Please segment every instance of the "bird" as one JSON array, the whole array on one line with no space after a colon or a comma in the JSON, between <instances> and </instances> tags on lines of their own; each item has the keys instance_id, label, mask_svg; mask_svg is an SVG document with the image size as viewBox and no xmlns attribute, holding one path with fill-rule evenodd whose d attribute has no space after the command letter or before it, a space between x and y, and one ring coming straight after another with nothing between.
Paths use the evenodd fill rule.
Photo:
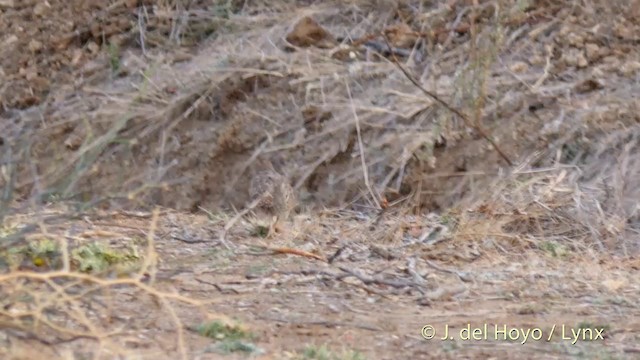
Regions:
<instances>
[{"instance_id":1,"label":"bird","mask_svg":"<svg viewBox=\"0 0 640 360\"><path fill-rule=\"evenodd\" d=\"M278 229L280 222L288 219L296 205L296 197L293 189L285 177L275 170L271 161L265 158L259 158L256 163L256 169L255 174L251 179L249 191L250 202L253 221L257 225L268 229L265 237L272 237Z\"/></svg>"}]
</instances>

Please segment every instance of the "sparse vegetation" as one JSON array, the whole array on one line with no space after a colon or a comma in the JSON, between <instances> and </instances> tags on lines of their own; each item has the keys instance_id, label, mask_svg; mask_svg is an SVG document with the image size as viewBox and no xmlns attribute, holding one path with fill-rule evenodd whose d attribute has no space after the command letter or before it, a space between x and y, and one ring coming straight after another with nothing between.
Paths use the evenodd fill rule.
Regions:
<instances>
[{"instance_id":1,"label":"sparse vegetation","mask_svg":"<svg viewBox=\"0 0 640 360\"><path fill-rule=\"evenodd\" d=\"M340 352L335 352L330 350L325 344L321 346L308 346L302 353L298 360L363 360L365 359L364 355L356 351L347 350Z\"/></svg>"},{"instance_id":2,"label":"sparse vegetation","mask_svg":"<svg viewBox=\"0 0 640 360\"><path fill-rule=\"evenodd\" d=\"M235 352L256 353L261 353L260 349L254 344L245 342L244 341L227 339L220 342L216 345L216 349L223 354L227 354Z\"/></svg>"},{"instance_id":3,"label":"sparse vegetation","mask_svg":"<svg viewBox=\"0 0 640 360\"><path fill-rule=\"evenodd\" d=\"M121 269L129 268L131 270L140 265L140 256L133 251L119 251L99 243L90 243L73 249L71 256L77 262L79 271L84 272L101 273L112 267L119 265Z\"/></svg>"},{"instance_id":4,"label":"sparse vegetation","mask_svg":"<svg viewBox=\"0 0 640 360\"><path fill-rule=\"evenodd\" d=\"M43 239L43 240L31 242L26 246L22 248L14 247L10 249L12 259L8 262L14 263L16 266L16 260L21 259L17 263L19 263L26 260L37 267L41 267L45 266L50 269L60 265L57 263L60 255L58 245L56 242L50 239Z\"/></svg>"},{"instance_id":5,"label":"sparse vegetation","mask_svg":"<svg viewBox=\"0 0 640 360\"><path fill-rule=\"evenodd\" d=\"M253 230L252 235L257 236L261 238L266 238L269 232L269 228L268 226L260 225L255 225L253 228Z\"/></svg>"},{"instance_id":6,"label":"sparse vegetation","mask_svg":"<svg viewBox=\"0 0 640 360\"><path fill-rule=\"evenodd\" d=\"M99 243L93 242L74 247L71 251L71 266L81 272L99 274L109 270L116 270L120 272L130 272L140 265L140 257L133 251L123 251L109 247ZM14 269L24 266L28 268L40 268L44 270L58 270L62 268L63 255L58 241L46 238L38 241L32 241L24 246L11 247L7 251L0 253L0 263L4 263L10 268Z\"/></svg>"},{"instance_id":7,"label":"sparse vegetation","mask_svg":"<svg viewBox=\"0 0 640 360\"><path fill-rule=\"evenodd\" d=\"M220 321L214 321L201 324L197 327L196 331L202 336L210 338L216 341L215 350L224 354L227 354L235 352L258 353L262 353L263 351L250 341L255 340L256 336L250 333L238 325L227 324Z\"/></svg>"},{"instance_id":8,"label":"sparse vegetation","mask_svg":"<svg viewBox=\"0 0 640 360\"><path fill-rule=\"evenodd\" d=\"M113 74L117 75L121 69L121 53L120 49L118 45L114 43L110 43L108 47L109 62L110 64L111 70Z\"/></svg>"},{"instance_id":9,"label":"sparse vegetation","mask_svg":"<svg viewBox=\"0 0 640 360\"><path fill-rule=\"evenodd\" d=\"M541 243L541 249L546 252L550 255L554 257L563 257L567 255L567 251L566 247L553 241L545 241Z\"/></svg>"},{"instance_id":10,"label":"sparse vegetation","mask_svg":"<svg viewBox=\"0 0 640 360\"><path fill-rule=\"evenodd\" d=\"M213 321L206 323L200 324L197 329L198 333L203 336L218 340L230 339L228 340L248 339L252 337L252 336L244 330L238 326L230 326L219 321Z\"/></svg>"}]
</instances>

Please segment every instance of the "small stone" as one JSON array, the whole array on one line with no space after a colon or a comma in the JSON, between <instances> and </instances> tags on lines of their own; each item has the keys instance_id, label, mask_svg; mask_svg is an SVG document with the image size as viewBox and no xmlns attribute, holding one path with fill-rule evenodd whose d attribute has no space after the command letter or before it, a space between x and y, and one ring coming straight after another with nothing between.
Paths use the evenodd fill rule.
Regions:
<instances>
[{"instance_id":1,"label":"small stone","mask_svg":"<svg viewBox=\"0 0 640 360\"><path fill-rule=\"evenodd\" d=\"M563 25L560 29L558 33L558 35L562 37L562 36L566 36L571 33L571 27L567 25Z\"/></svg>"},{"instance_id":2,"label":"small stone","mask_svg":"<svg viewBox=\"0 0 640 360\"><path fill-rule=\"evenodd\" d=\"M578 93L586 93L601 89L605 86L603 84L600 80L591 78L593 79L588 79L578 84L574 87L574 91Z\"/></svg>"},{"instance_id":3,"label":"small stone","mask_svg":"<svg viewBox=\"0 0 640 360\"><path fill-rule=\"evenodd\" d=\"M512 72L517 73L523 73L527 71L529 67L527 63L521 61L513 64L510 68Z\"/></svg>"},{"instance_id":4,"label":"small stone","mask_svg":"<svg viewBox=\"0 0 640 360\"><path fill-rule=\"evenodd\" d=\"M587 67L589 63L584 54L585 53L581 51L579 55L578 56L578 61L577 65L579 68L583 68Z\"/></svg>"},{"instance_id":5,"label":"small stone","mask_svg":"<svg viewBox=\"0 0 640 360\"><path fill-rule=\"evenodd\" d=\"M5 9L14 8L15 6L15 1L13 0L0 0L0 9Z\"/></svg>"},{"instance_id":6,"label":"small stone","mask_svg":"<svg viewBox=\"0 0 640 360\"><path fill-rule=\"evenodd\" d=\"M38 76L38 72L33 69L28 69L25 73L25 77L28 81L32 81L36 79Z\"/></svg>"},{"instance_id":7,"label":"small stone","mask_svg":"<svg viewBox=\"0 0 640 360\"><path fill-rule=\"evenodd\" d=\"M634 74L639 70L640 70L640 62L638 61L626 61L620 68L620 74L626 76L630 76Z\"/></svg>"},{"instance_id":8,"label":"small stone","mask_svg":"<svg viewBox=\"0 0 640 360\"><path fill-rule=\"evenodd\" d=\"M396 25L391 26L384 30L385 34L389 40L392 46L400 48L412 48L418 40L418 37L415 31L405 23L401 23Z\"/></svg>"},{"instance_id":9,"label":"small stone","mask_svg":"<svg viewBox=\"0 0 640 360\"><path fill-rule=\"evenodd\" d=\"M614 29L614 35L622 39L632 39L634 36L634 29L630 26L626 24L617 24Z\"/></svg>"},{"instance_id":10,"label":"small stone","mask_svg":"<svg viewBox=\"0 0 640 360\"><path fill-rule=\"evenodd\" d=\"M287 34L286 39L292 45L300 47L305 47L314 46L320 48L330 48L336 45L338 43L335 39L329 32L319 25L316 21L309 17L304 17L298 21L291 31Z\"/></svg>"},{"instance_id":11,"label":"small stone","mask_svg":"<svg viewBox=\"0 0 640 360\"><path fill-rule=\"evenodd\" d=\"M585 47L586 55L587 59L592 62L596 61L600 56L600 47L596 44L592 43L588 43Z\"/></svg>"},{"instance_id":12,"label":"small stone","mask_svg":"<svg viewBox=\"0 0 640 360\"><path fill-rule=\"evenodd\" d=\"M83 50L81 49L75 49L73 52L71 62L72 66L73 64L74 66L79 64L83 56Z\"/></svg>"},{"instance_id":13,"label":"small stone","mask_svg":"<svg viewBox=\"0 0 640 360\"><path fill-rule=\"evenodd\" d=\"M617 56L609 55L611 56L607 56L602 59L602 63L606 65L607 69L616 69L620 67L620 61L618 57Z\"/></svg>"},{"instance_id":14,"label":"small stone","mask_svg":"<svg viewBox=\"0 0 640 360\"><path fill-rule=\"evenodd\" d=\"M592 70L591 75L595 78L602 78L605 76L605 72L599 67L594 67Z\"/></svg>"},{"instance_id":15,"label":"small stone","mask_svg":"<svg viewBox=\"0 0 640 360\"><path fill-rule=\"evenodd\" d=\"M99 52L100 48L100 46L94 42L93 41L89 41L87 44L87 47L92 54L95 54Z\"/></svg>"},{"instance_id":16,"label":"small stone","mask_svg":"<svg viewBox=\"0 0 640 360\"><path fill-rule=\"evenodd\" d=\"M534 55L529 60L532 65L536 65L536 66L540 65L544 65L546 61L544 57L539 55Z\"/></svg>"},{"instance_id":17,"label":"small stone","mask_svg":"<svg viewBox=\"0 0 640 360\"><path fill-rule=\"evenodd\" d=\"M562 58L564 62L567 66L572 66L582 68L587 66L588 62L585 56L583 51L573 48L563 54Z\"/></svg>"},{"instance_id":18,"label":"small stone","mask_svg":"<svg viewBox=\"0 0 640 360\"><path fill-rule=\"evenodd\" d=\"M36 74L37 75L30 78L28 78L30 85L31 86L37 89L44 89L48 88L50 84L49 80L44 77L40 76Z\"/></svg>"},{"instance_id":19,"label":"small stone","mask_svg":"<svg viewBox=\"0 0 640 360\"><path fill-rule=\"evenodd\" d=\"M3 47L5 47L9 46L14 43L18 41L19 39L15 34L11 34L7 39L6 38L2 44Z\"/></svg>"},{"instance_id":20,"label":"small stone","mask_svg":"<svg viewBox=\"0 0 640 360\"><path fill-rule=\"evenodd\" d=\"M45 1L46 2L41 2L34 6L33 11L34 15L38 16L39 17L43 17L46 13L50 5Z\"/></svg>"},{"instance_id":21,"label":"small stone","mask_svg":"<svg viewBox=\"0 0 640 360\"><path fill-rule=\"evenodd\" d=\"M40 41L33 39L29 42L28 47L31 52L38 52L43 49L43 45Z\"/></svg>"},{"instance_id":22,"label":"small stone","mask_svg":"<svg viewBox=\"0 0 640 360\"><path fill-rule=\"evenodd\" d=\"M567 39L569 45L576 47L581 47L584 43L584 37L578 34L571 32L573 33L568 34Z\"/></svg>"}]
</instances>

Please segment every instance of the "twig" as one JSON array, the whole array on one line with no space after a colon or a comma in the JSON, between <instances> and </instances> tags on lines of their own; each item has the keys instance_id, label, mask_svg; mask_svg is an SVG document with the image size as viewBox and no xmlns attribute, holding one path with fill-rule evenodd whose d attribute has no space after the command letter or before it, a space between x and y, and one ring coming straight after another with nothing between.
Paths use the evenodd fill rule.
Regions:
<instances>
[{"instance_id":1,"label":"twig","mask_svg":"<svg viewBox=\"0 0 640 360\"><path fill-rule=\"evenodd\" d=\"M146 24L144 20L144 19L147 14L146 8L144 5L138 9L137 13L138 19L139 35L139 39L140 45L142 52L146 58L147 54L145 43L145 38ZM143 14L144 11L144 16Z\"/></svg>"},{"instance_id":2,"label":"twig","mask_svg":"<svg viewBox=\"0 0 640 360\"><path fill-rule=\"evenodd\" d=\"M172 235L172 239L186 243L190 244L205 243L206 243L210 241L206 239L196 238L198 239L190 239L176 235Z\"/></svg>"},{"instance_id":3,"label":"twig","mask_svg":"<svg viewBox=\"0 0 640 360\"><path fill-rule=\"evenodd\" d=\"M328 258L327 261L329 264L333 263L342 253L347 247L345 244L344 246L340 247L337 251Z\"/></svg>"},{"instance_id":4,"label":"twig","mask_svg":"<svg viewBox=\"0 0 640 360\"><path fill-rule=\"evenodd\" d=\"M392 54L401 56L405 57L409 57L411 54L411 50L404 49L400 48L390 47L386 44L381 43L377 41L368 41L364 43L365 46L374 50L385 56Z\"/></svg>"},{"instance_id":5,"label":"twig","mask_svg":"<svg viewBox=\"0 0 640 360\"><path fill-rule=\"evenodd\" d=\"M257 197L241 211L236 213L236 215L228 221L220 232L219 240L228 250L232 250L232 248L225 238L227 233L235 224L239 220L248 213L257 207L259 203L263 200L261 197Z\"/></svg>"},{"instance_id":6,"label":"twig","mask_svg":"<svg viewBox=\"0 0 640 360\"><path fill-rule=\"evenodd\" d=\"M407 272L413 277L415 282L422 285L426 284L426 281L422 275L420 275L416 268L416 261L415 257L410 257L407 261Z\"/></svg>"},{"instance_id":7,"label":"twig","mask_svg":"<svg viewBox=\"0 0 640 360\"><path fill-rule=\"evenodd\" d=\"M347 82L345 81L346 86L348 95L350 100L351 106L355 121L357 136L362 168L365 184L369 192L372 197L377 209L381 209L380 203L378 199L371 186L369 178L367 166L364 154L364 146L362 141L360 125L359 124L359 118L356 111L351 93L350 88Z\"/></svg>"},{"instance_id":8,"label":"twig","mask_svg":"<svg viewBox=\"0 0 640 360\"><path fill-rule=\"evenodd\" d=\"M272 247L265 245L259 245L258 248L269 250L275 253L282 254L288 254L306 257L311 258L325 262L329 262L324 257L305 251L297 249L292 248L276 247Z\"/></svg>"},{"instance_id":9,"label":"twig","mask_svg":"<svg viewBox=\"0 0 640 360\"><path fill-rule=\"evenodd\" d=\"M468 282L472 280L470 274L453 270L443 268L428 260L425 260L426 264L432 268L438 271L439 271L456 275L461 280L464 282Z\"/></svg>"}]
</instances>

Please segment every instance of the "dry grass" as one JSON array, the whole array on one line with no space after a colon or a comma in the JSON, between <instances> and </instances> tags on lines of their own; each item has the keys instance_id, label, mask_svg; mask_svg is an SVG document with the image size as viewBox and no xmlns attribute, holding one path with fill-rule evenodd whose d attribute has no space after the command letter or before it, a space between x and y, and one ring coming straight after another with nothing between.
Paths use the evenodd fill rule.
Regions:
<instances>
[{"instance_id":1,"label":"dry grass","mask_svg":"<svg viewBox=\"0 0 640 360\"><path fill-rule=\"evenodd\" d=\"M142 343L149 341L173 351L181 358L187 358L190 351L185 344L185 332L196 328L195 318L203 323L216 321L221 326L231 329L242 326L225 316L207 311L205 306L214 302L206 299L199 300L179 294L175 289L157 284L158 260L155 241L159 211L146 215L150 223L146 233L146 247L140 251L140 264L125 274L113 266L100 273L88 273L79 267L78 259L72 259L70 248L76 248L92 239L100 239L121 245L136 243L130 229L144 230L140 228L123 226L119 231L107 231L104 225L96 231L90 230L80 231L78 235L70 236L68 228L42 225L42 233L30 235L28 240L32 242L41 239L52 239L61 243L50 255L51 259L57 256L62 258L61 264L45 266L26 259L20 266L0 275L0 292L8 295L2 299L0 323L8 336L16 339L11 349L24 353L7 353L5 348L3 356L17 356L34 357L38 350L27 350L18 344L35 342L36 346L44 347L51 356L65 358L81 356L96 356L100 358L129 358L132 354L131 349ZM153 323L163 329L163 336L149 338L138 331L147 328ZM66 225L80 229L88 225L67 220ZM191 321L188 327L184 323L185 313ZM86 346L91 346L95 351L86 352ZM18 217L9 221L20 221ZM112 214L108 219L116 219Z\"/></svg>"},{"instance_id":2,"label":"dry grass","mask_svg":"<svg viewBox=\"0 0 640 360\"><path fill-rule=\"evenodd\" d=\"M624 336L637 340L637 324L620 325L625 318L639 315L630 305L640 292L637 257L640 251L638 132L638 42L640 2L498 0L494 1L456 1L428 6L414 1L334 2L303 6L297 3L159 1L135 8L136 24L122 34L137 46L111 46L99 60L108 75L80 78L72 88L59 85L42 105L11 113L1 128L2 165L0 213L3 251L44 238L59 242L61 261L50 269L14 269L0 274L0 292L7 294L0 317L11 338L74 352L87 341L99 344L99 357L130 356L142 342L154 350L192 359L200 340L188 331L200 314L232 323L216 313L237 313L248 302L247 318L272 335L278 322L295 336L294 324L347 326L334 312L311 313L312 296L352 309L359 322L354 331L399 332L404 342L385 345L411 357L420 353L408 330L386 329L363 315L394 305L393 325L408 320L415 306L450 312L450 317L433 321L460 324L493 320L545 327L555 315L577 326L583 318L614 329L606 354L624 355L640 351L624 344ZM208 218L180 214L179 234L157 233L158 214L147 219L139 269L114 279L115 273L87 274L78 270L69 249L97 236L80 239L71 230L89 219L110 219L96 208L149 209L155 205L208 214ZM246 203L247 175L257 154L267 154L294 185L302 202L300 212L276 244L255 246L239 214ZM287 44L287 34L302 16L310 16L337 39L331 48ZM288 305L291 313L273 313L253 302L271 282L279 283L265 302ZM189 250L194 251L194 278L176 280L173 273ZM562 347L550 349L538 344L527 348L532 359L546 351L557 357L577 354ZM482 347L464 347L460 354L439 344L436 354L479 355ZM137 331L154 328L157 342L132 340ZM259 263L261 284L242 276ZM396 50L399 33L414 40L410 46ZM227 245L211 265L208 251ZM288 296L298 292L311 294L297 304ZM201 220L203 234L185 236ZM119 245L133 241L130 234L115 236ZM286 344L271 344L271 354L280 354ZM597 305L597 310L582 312L571 307ZM507 306L493 317L482 312ZM395 49L389 57L379 53L383 47ZM150 309L146 318L135 317L141 309ZM188 290L168 288L183 281ZM176 261L162 269L162 257ZM478 303L477 312L460 310ZM254 265L258 253L269 256ZM139 221L129 213L124 223ZM191 244L178 250L175 241ZM201 274L216 271L212 280Z\"/></svg>"}]
</instances>

